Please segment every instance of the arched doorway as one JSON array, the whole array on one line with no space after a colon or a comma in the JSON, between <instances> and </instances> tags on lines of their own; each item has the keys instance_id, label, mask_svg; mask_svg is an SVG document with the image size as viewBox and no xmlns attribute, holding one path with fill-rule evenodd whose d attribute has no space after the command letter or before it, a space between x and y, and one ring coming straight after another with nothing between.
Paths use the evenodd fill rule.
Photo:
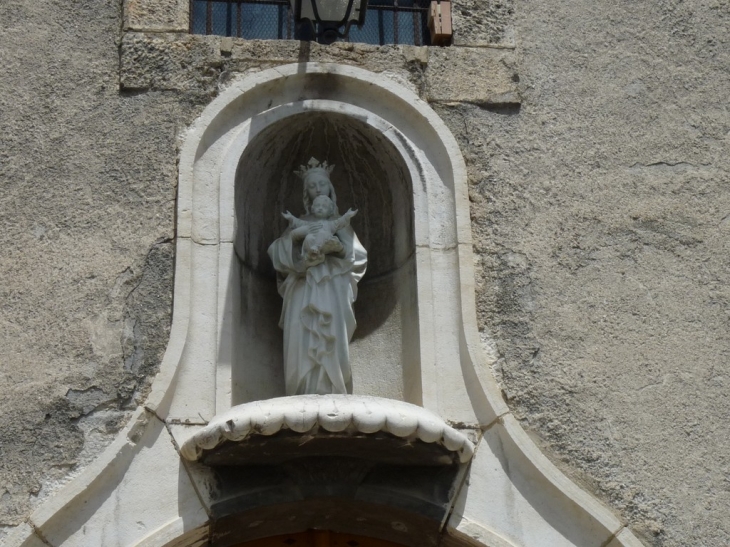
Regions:
<instances>
[{"instance_id":1,"label":"arched doorway","mask_svg":"<svg viewBox=\"0 0 730 547\"><path fill-rule=\"evenodd\" d=\"M256 540L239 544L234 547L401 547L403 546L389 541L344 533L340 533L324 530L310 530L300 533L283 535Z\"/></svg>"}]
</instances>

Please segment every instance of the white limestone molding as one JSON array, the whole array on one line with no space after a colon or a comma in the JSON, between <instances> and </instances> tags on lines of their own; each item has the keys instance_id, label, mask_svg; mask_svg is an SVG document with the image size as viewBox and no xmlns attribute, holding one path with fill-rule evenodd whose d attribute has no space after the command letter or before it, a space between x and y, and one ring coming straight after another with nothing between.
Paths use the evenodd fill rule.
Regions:
<instances>
[{"instance_id":1,"label":"white limestone molding","mask_svg":"<svg viewBox=\"0 0 730 547\"><path fill-rule=\"evenodd\" d=\"M208 107L189 134L181 155L178 209L178 234L192 239L193 292L201 297L193 299L185 355L180 364L177 395L168 416L185 423L202 423L231 406L224 401L231 391L231 363L221 363L221 355L230 355L231 322L236 320L212 298L203 296L217 290L219 295L235 299L240 290L232 248L238 221L233 201L236 172L245 149L268 127L307 111L346 115L379 132L398 151L411 174L415 215L415 257L418 271L417 322L420 332L412 353L418 353L420 366L404 372L405 400L425 407L450 420L474 427L488 425L508 410L480 355L473 290L473 269L465 168L456 141L436 114L418 97L390 80L356 68L336 65L314 63L275 68L242 80L232 86ZM302 89L309 88L314 96L326 95L327 99L302 99ZM208 334L215 324L212 318L218 318L216 345ZM148 405L168 417L167 409L158 408L152 397ZM191 401L200 400L202 391L207 404L190 405ZM329 83L334 75L338 85Z\"/></svg>"},{"instance_id":2,"label":"white limestone molding","mask_svg":"<svg viewBox=\"0 0 730 547\"><path fill-rule=\"evenodd\" d=\"M225 413L218 415L208 424L183 443L180 452L184 458L193 461L199 460L205 450L211 450L227 441L238 443L257 435L272 436L285 429L304 435L320 428L326 432L337 433L341 432L371 434L386 432L402 439L439 444L449 451L457 453L460 463L469 462L475 447L463 433L449 426L439 417L425 409L405 402L374 397L347 395L302 395L258 401L234 407Z\"/></svg>"},{"instance_id":3,"label":"white limestone molding","mask_svg":"<svg viewBox=\"0 0 730 547\"><path fill-rule=\"evenodd\" d=\"M105 452L80 475L32 514L29 521L36 534L48 545L56 547L102 545L106 546L139 545L152 531L171 530L180 535L199 536L198 529L204 529L208 521L207 509L197 494L192 480L185 472L171 436L165 424L145 409L139 407L122 433ZM10 547L34 545L33 538L22 538L16 534L10 536L4 544ZM152 536L159 536L159 532L153 532Z\"/></svg>"},{"instance_id":4,"label":"white limestone molding","mask_svg":"<svg viewBox=\"0 0 730 547\"><path fill-rule=\"evenodd\" d=\"M336 64L302 63L273 68L242 77L213 100L187 132L180 155L173 324L167 350L147 401L102 456L31 515L28 524L6 539L8 546L35 546L39 538L54 547L99 545L194 546L206 541L208 502L194 467L186 459L220 438L242 436L248 417L226 430L233 391L234 348L232 342L239 336L237 312L228 305L240 298L240 268L235 249L237 222L235 203L236 174L244 153L268 127L309 111L346 117L381 136L400 157L411 179L414 218L416 301L408 319L419 329L410 347L419 358L404 368L403 401L392 401L392 409L409 403L421 407L450 429L442 429L440 441L448 448L471 453L466 443L459 448L454 430L475 429L484 432L469 463L469 476L455 494L455 505L444 530L452 546L635 546L641 544L609 510L569 480L543 456L507 409L481 347L476 320L473 263L466 167L453 135L432 109L414 93L383 75ZM208 431L190 445L174 435L179 424ZM389 420L358 421L358 428L381 427L393 434ZM420 438L421 411L409 416L417 419ZM427 439L438 430L423 427ZM293 419L286 427L299 427Z\"/></svg>"}]
</instances>

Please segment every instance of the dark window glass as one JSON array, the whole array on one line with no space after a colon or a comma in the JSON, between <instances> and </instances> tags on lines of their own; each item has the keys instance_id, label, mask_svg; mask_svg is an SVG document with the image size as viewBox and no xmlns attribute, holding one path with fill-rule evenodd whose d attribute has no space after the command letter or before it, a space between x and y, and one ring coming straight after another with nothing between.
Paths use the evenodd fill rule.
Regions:
<instances>
[{"instance_id":1,"label":"dark window glass","mask_svg":"<svg viewBox=\"0 0 730 547\"><path fill-rule=\"evenodd\" d=\"M288 0L191 0L190 16L190 32L197 34L210 34L240 37L248 39L310 39L312 33L306 24L301 28L296 28L291 15ZM430 0L370 0L365 23L362 28L352 25L347 41L379 45L396 44L430 45L430 37L427 24Z\"/></svg>"}]
</instances>

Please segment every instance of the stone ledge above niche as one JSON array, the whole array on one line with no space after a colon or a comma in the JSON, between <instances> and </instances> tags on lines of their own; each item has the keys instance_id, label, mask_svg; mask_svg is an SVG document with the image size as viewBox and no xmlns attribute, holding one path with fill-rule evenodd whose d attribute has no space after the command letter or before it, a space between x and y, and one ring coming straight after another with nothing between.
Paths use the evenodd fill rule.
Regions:
<instances>
[{"instance_id":1,"label":"stone ledge above niche","mask_svg":"<svg viewBox=\"0 0 730 547\"><path fill-rule=\"evenodd\" d=\"M210 466L272 463L277 464L293 459L312 456L332 456L364 458L391 464L397 463L416 465L449 465L469 462L475 447L465 434L451 427L433 413L421 407L400 401L368 396L340 395L301 395L253 402L237 406L218 416L186 441L181 448L181 455L191 461L199 461Z\"/></svg>"}]
</instances>

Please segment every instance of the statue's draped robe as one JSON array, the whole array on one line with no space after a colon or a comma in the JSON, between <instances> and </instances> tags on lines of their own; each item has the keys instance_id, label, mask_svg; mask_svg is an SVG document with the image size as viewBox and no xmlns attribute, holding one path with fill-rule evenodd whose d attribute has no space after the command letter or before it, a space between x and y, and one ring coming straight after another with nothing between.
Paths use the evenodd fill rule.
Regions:
<instances>
[{"instance_id":1,"label":"statue's draped robe","mask_svg":"<svg viewBox=\"0 0 730 547\"><path fill-rule=\"evenodd\" d=\"M333 254L327 255L324 262L306 269L299 258L301 242L296 245L292 240L290 230L285 231L281 237L272 243L268 250L275 269L281 274L278 289L284 301L279 323L284 332L284 362L286 391L287 395L310 394L344 394L351 392L352 380L348 346L356 326L353 305L357 297L357 283L365 273L368 255L351 227L347 226L336 234L343 244L345 256L341 258Z\"/></svg>"}]
</instances>

